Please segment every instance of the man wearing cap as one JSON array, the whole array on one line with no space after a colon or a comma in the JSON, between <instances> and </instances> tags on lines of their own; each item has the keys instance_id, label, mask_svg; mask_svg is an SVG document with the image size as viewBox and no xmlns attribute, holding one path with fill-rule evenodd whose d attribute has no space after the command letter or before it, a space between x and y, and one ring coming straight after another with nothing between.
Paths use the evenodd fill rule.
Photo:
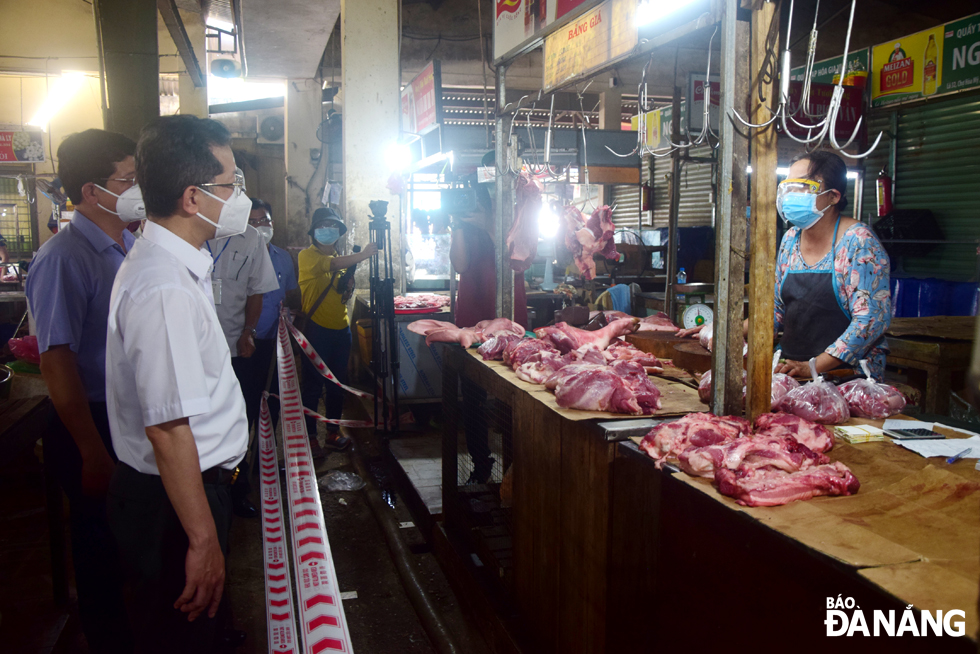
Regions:
<instances>
[{"instance_id":1,"label":"man wearing cap","mask_svg":"<svg viewBox=\"0 0 980 654\"><path fill-rule=\"evenodd\" d=\"M298 256L300 289L302 293L303 312L309 317L305 334L312 345L339 381L346 383L351 344L351 336L346 305L341 298L346 289L339 288L339 281L346 268L369 258L379 251L375 243L369 243L361 252L339 257L336 243L348 231L337 212L329 208L321 207L314 212L311 228L308 232L312 240L311 246L301 251ZM304 356L301 391L303 403L306 408L316 411L325 386L326 388L326 418L338 419L342 416L344 398L342 389L324 378ZM316 419L307 418L307 428L314 458L325 456L316 438ZM350 443L338 435L338 426L328 425L327 445L342 449Z\"/></svg>"}]
</instances>

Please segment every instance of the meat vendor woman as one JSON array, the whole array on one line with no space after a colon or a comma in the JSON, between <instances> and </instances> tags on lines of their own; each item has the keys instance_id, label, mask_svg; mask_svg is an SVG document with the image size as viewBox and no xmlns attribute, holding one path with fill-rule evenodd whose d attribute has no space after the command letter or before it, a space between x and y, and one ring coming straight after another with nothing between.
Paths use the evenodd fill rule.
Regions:
<instances>
[{"instance_id":1,"label":"meat vendor woman","mask_svg":"<svg viewBox=\"0 0 980 654\"><path fill-rule=\"evenodd\" d=\"M784 235L777 255L774 318L776 332L784 331L779 344L785 360L775 371L799 377L809 377L808 359L815 357L817 372L824 372L838 368L858 368L859 359L868 359L872 375L881 380L884 371L887 345L884 335L892 316L889 283L890 263L886 252L868 227L840 214L847 208L845 163L838 155L824 150L798 156L792 163L788 176L777 188L777 211L790 226Z\"/></svg>"},{"instance_id":2,"label":"meat vendor woman","mask_svg":"<svg viewBox=\"0 0 980 654\"><path fill-rule=\"evenodd\" d=\"M776 332L784 331L779 344L786 360L776 371L803 377L809 376L808 360L815 356L817 372L824 372L841 367L858 368L859 359L868 359L871 372L880 381L884 372L887 345L884 334L891 321L890 266L888 255L868 226L840 215L847 208L845 163L838 155L824 150L796 157L790 168L788 177L777 188L777 209L781 217L792 226L784 235L777 255L774 318Z\"/></svg>"}]
</instances>

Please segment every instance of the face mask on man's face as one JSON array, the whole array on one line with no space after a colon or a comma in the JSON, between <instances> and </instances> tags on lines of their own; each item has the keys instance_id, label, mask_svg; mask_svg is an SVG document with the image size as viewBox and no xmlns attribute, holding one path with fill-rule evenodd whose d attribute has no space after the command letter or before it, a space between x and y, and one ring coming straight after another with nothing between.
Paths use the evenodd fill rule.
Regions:
<instances>
[{"instance_id":1,"label":"face mask on man's face","mask_svg":"<svg viewBox=\"0 0 980 654\"><path fill-rule=\"evenodd\" d=\"M252 208L251 199L243 192L234 192L231 198L225 200L205 190L198 187L201 192L221 202L222 206L217 222L211 220L199 212L195 215L216 228L215 239L238 235L244 232L248 224L248 218Z\"/></svg>"},{"instance_id":2,"label":"face mask on man's face","mask_svg":"<svg viewBox=\"0 0 980 654\"><path fill-rule=\"evenodd\" d=\"M274 228L270 225L262 225L255 228L259 234L263 239L266 243L270 243L274 233Z\"/></svg>"}]
</instances>

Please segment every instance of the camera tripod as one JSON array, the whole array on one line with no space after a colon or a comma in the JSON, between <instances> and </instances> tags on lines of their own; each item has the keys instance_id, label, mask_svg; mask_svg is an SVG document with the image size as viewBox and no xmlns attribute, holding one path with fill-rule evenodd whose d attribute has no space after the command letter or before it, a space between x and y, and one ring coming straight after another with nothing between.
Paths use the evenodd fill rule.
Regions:
<instances>
[{"instance_id":1,"label":"camera tripod","mask_svg":"<svg viewBox=\"0 0 980 654\"><path fill-rule=\"evenodd\" d=\"M394 308L395 285L390 221L386 217L388 201L372 201L368 204L372 214L369 224L369 240L377 245L379 252L370 257L370 304L372 311L372 371L375 377L377 390L374 402L374 417L376 429L390 435L397 433L399 416L398 401L398 381L399 371L397 331Z\"/></svg>"}]
</instances>

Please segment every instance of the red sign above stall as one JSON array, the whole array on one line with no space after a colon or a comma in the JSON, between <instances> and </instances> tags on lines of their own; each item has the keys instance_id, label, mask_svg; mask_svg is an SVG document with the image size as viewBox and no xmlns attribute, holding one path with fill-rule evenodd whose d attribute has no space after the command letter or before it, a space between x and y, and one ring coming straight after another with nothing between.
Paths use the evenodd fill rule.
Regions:
<instances>
[{"instance_id":1,"label":"red sign above stall","mask_svg":"<svg viewBox=\"0 0 980 654\"><path fill-rule=\"evenodd\" d=\"M790 100L788 110L797 122L807 125L814 125L820 122L828 112L835 85L831 84L811 84L810 100L806 112L797 110L802 92L802 81L792 81L790 87ZM863 115L864 107L863 98L864 90L856 87L845 86L836 125L835 138L841 143L850 138L859 120ZM790 133L799 138L807 138L808 130L797 125L791 120L786 120ZM811 137L819 132L819 127L809 132Z\"/></svg>"},{"instance_id":2,"label":"red sign above stall","mask_svg":"<svg viewBox=\"0 0 980 654\"><path fill-rule=\"evenodd\" d=\"M424 134L438 126L441 120L441 69L439 60L433 60L402 90L401 96L402 106L402 130L409 133Z\"/></svg>"}]
</instances>

